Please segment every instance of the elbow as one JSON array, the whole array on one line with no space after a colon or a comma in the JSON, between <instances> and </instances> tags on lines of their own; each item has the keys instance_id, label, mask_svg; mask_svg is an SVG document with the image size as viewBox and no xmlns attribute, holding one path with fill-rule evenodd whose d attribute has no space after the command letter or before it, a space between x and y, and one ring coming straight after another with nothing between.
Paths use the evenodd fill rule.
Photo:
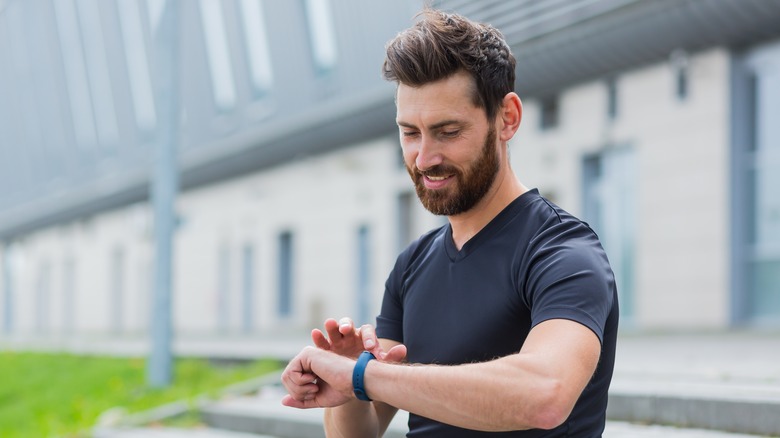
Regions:
<instances>
[{"instance_id":1,"label":"elbow","mask_svg":"<svg viewBox=\"0 0 780 438\"><path fill-rule=\"evenodd\" d=\"M576 401L576 398L572 401L570 393L560 380L555 379L551 379L544 384L539 393L537 398L530 408L526 418L527 424L530 428L548 430L556 428L565 422L570 415Z\"/></svg>"}]
</instances>

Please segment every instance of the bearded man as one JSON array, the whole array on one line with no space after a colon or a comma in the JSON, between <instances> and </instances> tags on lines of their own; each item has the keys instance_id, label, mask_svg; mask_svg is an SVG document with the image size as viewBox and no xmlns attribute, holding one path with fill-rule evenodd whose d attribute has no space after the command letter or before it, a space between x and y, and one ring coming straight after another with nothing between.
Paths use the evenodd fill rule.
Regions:
<instances>
[{"instance_id":1,"label":"bearded man","mask_svg":"<svg viewBox=\"0 0 780 438\"><path fill-rule=\"evenodd\" d=\"M434 214L447 216L448 224L423 235L402 252L389 276L376 326L355 327L349 318L326 320L324 330L311 333L316 347L306 347L287 367L281 379L289 393L283 400L284 405L301 408L324 407L327 437L381 437L398 408L410 412L408 437L601 437L604 428L608 389L612 377L618 322L617 294L613 274L597 235L584 223L522 184L509 165L508 144L519 128L523 105L514 90L515 60L500 31L454 14L426 9L420 20L389 43L383 70L385 78L396 83L397 122L405 163L422 204Z\"/></svg>"}]
</instances>

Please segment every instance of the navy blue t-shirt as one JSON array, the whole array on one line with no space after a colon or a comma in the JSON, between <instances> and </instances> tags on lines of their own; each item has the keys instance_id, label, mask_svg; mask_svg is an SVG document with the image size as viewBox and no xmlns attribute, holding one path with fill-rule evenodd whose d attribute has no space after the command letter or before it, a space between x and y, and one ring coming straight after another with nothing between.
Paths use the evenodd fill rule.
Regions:
<instances>
[{"instance_id":1,"label":"navy blue t-shirt","mask_svg":"<svg viewBox=\"0 0 780 438\"><path fill-rule=\"evenodd\" d=\"M537 190L531 190L517 198L458 251L452 239L452 231L449 224L425 234L401 253L386 283L386 289L376 329L378 337L399 341L407 346L409 363L450 365L486 361L519 352L532 327L546 320L565 319L576 321L590 328L602 342L601 356L595 373L567 420L556 429L493 433L468 430L451 426L410 413L408 437L570 437L587 438L600 437L604 428L608 389L613 370L618 322L618 303L614 277L605 253L596 235L589 226L542 197Z\"/></svg>"}]
</instances>

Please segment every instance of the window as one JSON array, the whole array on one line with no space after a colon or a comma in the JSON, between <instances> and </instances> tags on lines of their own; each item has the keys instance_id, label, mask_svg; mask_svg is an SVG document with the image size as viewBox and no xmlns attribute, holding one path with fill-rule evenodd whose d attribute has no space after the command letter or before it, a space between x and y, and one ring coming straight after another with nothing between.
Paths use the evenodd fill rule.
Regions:
<instances>
[{"instance_id":1,"label":"window","mask_svg":"<svg viewBox=\"0 0 780 438\"><path fill-rule=\"evenodd\" d=\"M31 24L21 4L16 7L10 7L0 15L0 36L5 44L0 47L0 52L3 56L4 77L0 76L6 91L0 90L0 98L6 109L1 116L6 117L5 127L0 126L0 131L4 135L3 142L29 156L30 163L27 169L28 174L22 176L36 180L35 183L44 182L42 177L49 173L50 165L41 165L47 160L32 151L41 148L61 139L55 140L44 134L45 130L40 128L42 123L48 125L48 119L45 123L42 118L46 118L46 106L50 98L47 93L54 92L48 79L42 76L47 68L36 63L32 51L37 51L36 41L29 36L36 31L29 29ZM18 180L11 175L9 179L15 184ZM20 136L16 140L13 130ZM11 164L19 162L12 159ZM47 81L46 85L38 83ZM13 165L10 171L14 173ZM20 141L24 146L18 145Z\"/></svg>"},{"instance_id":2,"label":"window","mask_svg":"<svg viewBox=\"0 0 780 438\"><path fill-rule=\"evenodd\" d=\"M119 12L120 28L123 41L126 62L130 84L130 89L136 123L139 129L143 131L150 131L154 129L156 122L155 106L146 47L142 30L142 25L138 5L135 0L119 0L117 4Z\"/></svg>"},{"instance_id":3,"label":"window","mask_svg":"<svg viewBox=\"0 0 780 438\"><path fill-rule=\"evenodd\" d=\"M206 46L206 51L212 82L212 89L216 106L220 110L228 110L233 108L236 102L236 93L231 60L221 2L210 0L200 0L200 13Z\"/></svg>"},{"instance_id":4,"label":"window","mask_svg":"<svg viewBox=\"0 0 780 438\"><path fill-rule=\"evenodd\" d=\"M608 79L606 83L607 95L607 116L609 120L613 120L617 118L618 112L618 95L617 84L616 79L613 77Z\"/></svg>"},{"instance_id":5,"label":"window","mask_svg":"<svg viewBox=\"0 0 780 438\"><path fill-rule=\"evenodd\" d=\"M305 5L306 17L309 30L309 37L315 69L321 74L326 74L335 68L338 60L338 53L335 30L332 13L332 5L330 0L305 0Z\"/></svg>"},{"instance_id":6,"label":"window","mask_svg":"<svg viewBox=\"0 0 780 438\"><path fill-rule=\"evenodd\" d=\"M115 247L112 253L111 260L111 283L108 288L111 292L110 302L111 328L114 333L121 333L123 329L124 300L125 268L125 256L122 247Z\"/></svg>"},{"instance_id":7,"label":"window","mask_svg":"<svg viewBox=\"0 0 780 438\"><path fill-rule=\"evenodd\" d=\"M636 219L636 163L633 149L626 147L608 149L596 154L585 157L583 164L583 218L598 234L612 266L618 288L621 316L630 322L634 312L635 263Z\"/></svg>"},{"instance_id":8,"label":"window","mask_svg":"<svg viewBox=\"0 0 780 438\"><path fill-rule=\"evenodd\" d=\"M63 266L63 331L66 333L72 333L75 328L75 298L76 267L74 256L67 256L64 261Z\"/></svg>"},{"instance_id":9,"label":"window","mask_svg":"<svg viewBox=\"0 0 780 438\"><path fill-rule=\"evenodd\" d=\"M241 16L244 33L244 43L246 47L249 60L249 64L251 75L251 79L254 91L258 94L265 94L271 89L273 82L273 74L271 64L270 51L267 36L262 1L260 0L241 0L239 4L241 8Z\"/></svg>"},{"instance_id":10,"label":"window","mask_svg":"<svg viewBox=\"0 0 780 438\"><path fill-rule=\"evenodd\" d=\"M357 326L367 323L375 324L371 317L371 304L370 271L371 259L370 236L370 231L368 227L364 225L359 227L357 231L356 266L357 266L356 277L356 301L357 305L356 314L356 321Z\"/></svg>"},{"instance_id":11,"label":"window","mask_svg":"<svg viewBox=\"0 0 780 438\"><path fill-rule=\"evenodd\" d=\"M293 237L291 232L287 231L279 234L279 255L278 259L279 263L278 282L278 315L281 317L288 317L292 315L293 287Z\"/></svg>"},{"instance_id":12,"label":"window","mask_svg":"<svg viewBox=\"0 0 780 438\"><path fill-rule=\"evenodd\" d=\"M13 271L12 267L13 247L8 244L4 244L2 250L2 273L0 276L3 279L1 284L3 293L3 332L7 335L11 334L13 327L13 309L14 305L13 298Z\"/></svg>"},{"instance_id":13,"label":"window","mask_svg":"<svg viewBox=\"0 0 780 438\"><path fill-rule=\"evenodd\" d=\"M58 0L53 1L64 68L65 78L70 105L70 113L74 129L75 138L78 145L83 146L91 146L97 143L93 114L93 109L82 47L81 35L75 8L73 0Z\"/></svg>"},{"instance_id":14,"label":"window","mask_svg":"<svg viewBox=\"0 0 780 438\"><path fill-rule=\"evenodd\" d=\"M540 130L549 130L557 127L559 120L559 109L558 96L554 95L540 99L540 124L539 126Z\"/></svg>"},{"instance_id":15,"label":"window","mask_svg":"<svg viewBox=\"0 0 780 438\"><path fill-rule=\"evenodd\" d=\"M780 314L780 197L777 193L777 189L780 185L780 126L776 123L780 116L780 55L780 43L756 52L753 56L754 76L751 81L752 113L754 117L750 137L752 141L750 157L753 165L748 169L749 211L751 216L749 220L750 239L748 243L750 247L749 255L751 266L748 273L751 295L751 315L756 323L776 323Z\"/></svg>"},{"instance_id":16,"label":"window","mask_svg":"<svg viewBox=\"0 0 780 438\"><path fill-rule=\"evenodd\" d=\"M36 280L35 307L35 328L38 333L48 333L50 327L49 323L50 319L51 285L51 264L47 261L43 261L39 268L38 275Z\"/></svg>"},{"instance_id":17,"label":"window","mask_svg":"<svg viewBox=\"0 0 780 438\"><path fill-rule=\"evenodd\" d=\"M218 253L217 304L217 320L218 330L224 332L228 330L230 321L230 297L231 293L230 271L231 267L230 250L228 243L224 243L218 248Z\"/></svg>"},{"instance_id":18,"label":"window","mask_svg":"<svg viewBox=\"0 0 780 438\"><path fill-rule=\"evenodd\" d=\"M95 120L99 142L104 145L115 143L119 137L111 80L109 72L100 15L99 5L96 0L78 0L79 21L83 34L82 41L85 55L88 78L93 103Z\"/></svg>"},{"instance_id":19,"label":"window","mask_svg":"<svg viewBox=\"0 0 780 438\"><path fill-rule=\"evenodd\" d=\"M732 151L732 179L733 193L731 198L732 246L732 322L749 324L777 327L780 320L780 198L776 194L780 181L780 126L776 123L780 114L780 43L774 42L754 49L744 56L735 58L732 85L733 106L731 111Z\"/></svg>"},{"instance_id":20,"label":"window","mask_svg":"<svg viewBox=\"0 0 780 438\"><path fill-rule=\"evenodd\" d=\"M415 203L417 202L416 195L412 192L407 191L399 193L397 200L397 227L398 238L397 242L398 246L398 253L407 247L415 238L414 231L414 221Z\"/></svg>"},{"instance_id":21,"label":"window","mask_svg":"<svg viewBox=\"0 0 780 438\"><path fill-rule=\"evenodd\" d=\"M686 99L688 94L688 55L683 49L677 49L671 52L669 60L672 70L674 76L675 94L678 100L682 101Z\"/></svg>"},{"instance_id":22,"label":"window","mask_svg":"<svg viewBox=\"0 0 780 438\"><path fill-rule=\"evenodd\" d=\"M687 98L688 94L688 68L681 68L676 73L676 95L679 101L683 101Z\"/></svg>"},{"instance_id":23,"label":"window","mask_svg":"<svg viewBox=\"0 0 780 438\"><path fill-rule=\"evenodd\" d=\"M251 332L253 325L254 286L255 282L254 275L255 270L254 268L255 262L254 247L250 244L246 244L243 249L242 266L243 288L242 293L243 297L242 322L242 330L247 333Z\"/></svg>"},{"instance_id":24,"label":"window","mask_svg":"<svg viewBox=\"0 0 780 438\"><path fill-rule=\"evenodd\" d=\"M160 24L167 0L147 0L147 13L149 21L150 26L150 30L153 36L155 34Z\"/></svg>"}]
</instances>

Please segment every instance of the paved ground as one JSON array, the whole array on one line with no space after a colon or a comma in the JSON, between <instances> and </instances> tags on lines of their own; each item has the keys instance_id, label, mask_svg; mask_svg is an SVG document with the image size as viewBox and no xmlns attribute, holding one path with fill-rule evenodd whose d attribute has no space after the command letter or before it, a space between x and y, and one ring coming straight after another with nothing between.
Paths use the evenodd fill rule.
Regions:
<instances>
[{"instance_id":1,"label":"paved ground","mask_svg":"<svg viewBox=\"0 0 780 438\"><path fill-rule=\"evenodd\" d=\"M602 438L755 438L757 436L736 434L696 429L681 429L659 426L648 426L617 422L609 422ZM275 438L267 435L259 435L210 429L134 429L123 431L115 431L109 435L104 435L95 438Z\"/></svg>"},{"instance_id":2,"label":"paved ground","mask_svg":"<svg viewBox=\"0 0 780 438\"><path fill-rule=\"evenodd\" d=\"M710 381L738 381L780 384L780 330L771 332L740 332L624 334L619 337L615 372L616 377L635 378L650 377L675 380ZM231 335L224 337L181 337L173 340L174 353L178 355L235 358L255 358L272 356L288 360L311 341L304 335L265 336L261 335ZM95 353L125 356L138 356L148 354L148 338L119 339L103 337L91 338L62 338L58 339L27 337L4 338L0 335L0 349L49 350L62 350L78 353Z\"/></svg>"},{"instance_id":3,"label":"paved ground","mask_svg":"<svg viewBox=\"0 0 780 438\"><path fill-rule=\"evenodd\" d=\"M652 389L680 395L711 395L733 399L745 398L757 402L780 403L780 332L754 332L623 334L619 339L613 389L625 393L640 392ZM288 359L310 342L304 337L288 336L271 338L259 336L246 337L232 336L225 338L191 338L177 339L174 343L175 354L233 358L249 358L273 356ZM147 342L143 339L118 341L114 339L79 339L41 340L40 339L0 339L0 349L13 349L64 350L83 353L97 353L123 355L145 355ZM604 436L608 438L737 438L750 436L711 431L636 425L610 421ZM254 435L237 435L208 430L187 431L143 429L128 431L116 431L105 438L134 438L139 437L162 438L241 438Z\"/></svg>"},{"instance_id":4,"label":"paved ground","mask_svg":"<svg viewBox=\"0 0 780 438\"><path fill-rule=\"evenodd\" d=\"M768 385L780 385L780 331L771 332L727 332L694 334L674 333L647 335L624 335L619 338L615 371L615 378L640 380L651 378L673 381L708 382L758 383Z\"/></svg>"}]
</instances>

